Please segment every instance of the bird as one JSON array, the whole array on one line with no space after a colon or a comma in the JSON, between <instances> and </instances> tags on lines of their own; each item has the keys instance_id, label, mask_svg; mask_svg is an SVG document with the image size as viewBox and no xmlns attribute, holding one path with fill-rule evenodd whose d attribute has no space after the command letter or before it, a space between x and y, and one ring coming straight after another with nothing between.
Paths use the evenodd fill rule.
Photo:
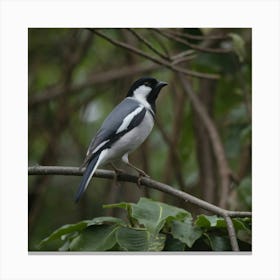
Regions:
<instances>
[{"instance_id":1,"label":"bird","mask_svg":"<svg viewBox=\"0 0 280 280\"><path fill-rule=\"evenodd\" d=\"M78 202L83 194L86 190L96 169L101 165L110 164L116 172L120 170L115 167L114 162L120 160L138 172L140 176L148 176L145 172L130 163L127 155L136 150L145 140L149 135L153 127L156 113L156 100L161 90L167 83L156 79L152 77L142 77L134 82L131 86L126 96L111 112L104 121L89 145L84 162L81 167L86 167L75 197L75 201Z\"/></svg>"}]
</instances>

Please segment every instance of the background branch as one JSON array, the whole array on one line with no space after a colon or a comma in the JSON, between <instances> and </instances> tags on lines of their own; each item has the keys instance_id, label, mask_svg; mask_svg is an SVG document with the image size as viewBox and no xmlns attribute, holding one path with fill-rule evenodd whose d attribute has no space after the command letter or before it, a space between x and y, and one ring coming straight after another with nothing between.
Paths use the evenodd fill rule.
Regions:
<instances>
[{"instance_id":1,"label":"background branch","mask_svg":"<svg viewBox=\"0 0 280 280\"><path fill-rule=\"evenodd\" d=\"M182 33L183 32L174 31L171 29L170 29L167 31L171 34L181 37L194 40L223 40L229 38L229 36L223 34L211 35L194 35L186 32Z\"/></svg>"},{"instance_id":2,"label":"background branch","mask_svg":"<svg viewBox=\"0 0 280 280\"><path fill-rule=\"evenodd\" d=\"M133 34L136 38L143 43L156 54L162 58L167 60L171 59L169 57L164 54L163 54L154 47L150 42L137 32L133 29L131 28L126 29Z\"/></svg>"},{"instance_id":3,"label":"background branch","mask_svg":"<svg viewBox=\"0 0 280 280\"><path fill-rule=\"evenodd\" d=\"M202 122L209 134L212 144L215 156L217 160L219 173L221 181L221 192L219 204L222 208L226 207L229 188L231 181L233 177L232 172L229 166L221 140L217 130L207 111L194 92L190 84L186 78L179 72L179 76L186 93L190 99L193 105L194 109L200 117Z\"/></svg>"},{"instance_id":4,"label":"background branch","mask_svg":"<svg viewBox=\"0 0 280 280\"><path fill-rule=\"evenodd\" d=\"M121 47L141 56L146 58L156 63L164 66L170 69L189 76L200 78L214 79L218 79L221 77L217 74L215 74L201 73L196 71L192 71L187 69L176 66L171 62L158 58L154 57L149 54L142 51L126 43L121 42L110 37L99 31L95 29L88 29L91 31L115 45Z\"/></svg>"},{"instance_id":5,"label":"background branch","mask_svg":"<svg viewBox=\"0 0 280 280\"><path fill-rule=\"evenodd\" d=\"M89 88L95 85L104 84L124 78L132 76L137 75L144 72L150 72L159 68L161 65L152 62L148 63L141 63L133 65L125 66L121 68L113 69L91 74L89 78L85 81L80 83L74 84L69 86L67 91L63 85L58 85L48 88L41 92L36 93L29 101L28 104L29 109L33 109L40 105L44 104L52 100L54 100L67 93L68 96L72 94L78 93L85 89ZM177 64L193 59L194 55L192 51L187 51L173 56L172 64Z\"/></svg>"},{"instance_id":6,"label":"background branch","mask_svg":"<svg viewBox=\"0 0 280 280\"><path fill-rule=\"evenodd\" d=\"M157 29L159 28L154 28L155 32L156 31L163 36L167 38L171 39L175 41L183 44L195 50L203 52L212 53L219 53L219 54L232 52L232 49L212 48L204 47L200 45L196 45L191 43L186 40L179 37L173 33L171 33L167 30Z\"/></svg>"},{"instance_id":7,"label":"background branch","mask_svg":"<svg viewBox=\"0 0 280 280\"><path fill-rule=\"evenodd\" d=\"M58 85L54 87L47 89L42 92L38 92L35 96L31 98L28 105L30 110L38 105L43 104L51 100L56 99L61 96L67 93L67 95L77 93L85 89L93 86L98 84L107 83L126 77L132 76L146 71L150 71L154 70L160 66L152 63L142 63L135 65L125 66L121 68L111 70L92 74L89 79L79 84L72 85L66 90L62 85Z\"/></svg>"}]
</instances>

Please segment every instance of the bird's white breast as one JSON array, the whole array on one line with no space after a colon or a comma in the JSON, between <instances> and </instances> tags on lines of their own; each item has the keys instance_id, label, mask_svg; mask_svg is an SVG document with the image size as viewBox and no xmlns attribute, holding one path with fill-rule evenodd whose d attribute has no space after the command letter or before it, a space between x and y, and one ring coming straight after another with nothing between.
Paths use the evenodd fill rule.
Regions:
<instances>
[{"instance_id":1,"label":"bird's white breast","mask_svg":"<svg viewBox=\"0 0 280 280\"><path fill-rule=\"evenodd\" d=\"M131 130L120 138L117 142L113 144L111 148L107 150L106 155L105 155L103 160L102 161L103 164L111 161L117 159L121 158L124 154L129 153L135 150L136 149L143 143L150 133L152 129L154 124L154 120L150 112L147 110L145 115L141 123L136 127Z\"/></svg>"}]
</instances>

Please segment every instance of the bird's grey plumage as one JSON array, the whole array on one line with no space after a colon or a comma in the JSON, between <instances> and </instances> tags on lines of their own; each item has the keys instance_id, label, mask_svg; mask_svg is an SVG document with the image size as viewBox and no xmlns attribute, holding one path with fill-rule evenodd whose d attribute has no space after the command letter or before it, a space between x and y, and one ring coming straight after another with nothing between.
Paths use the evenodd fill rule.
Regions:
<instances>
[{"instance_id":1,"label":"bird's grey plumage","mask_svg":"<svg viewBox=\"0 0 280 280\"><path fill-rule=\"evenodd\" d=\"M102 143L108 140L110 140L104 145L108 146L112 145L114 142L122 136L124 132L116 133L119 128L122 124L123 119L128 115L137 109L141 104L136 100L129 98L125 98L121 103L114 108L114 109L103 122L95 137L91 142L87 152L87 154L83 165L85 165L94 155L93 151ZM143 114L146 110L143 106L143 111L136 115L131 122L126 132L132 129L140 123L143 119L145 114ZM100 147L103 148L105 147Z\"/></svg>"},{"instance_id":2,"label":"bird's grey plumage","mask_svg":"<svg viewBox=\"0 0 280 280\"><path fill-rule=\"evenodd\" d=\"M155 102L162 87L168 84L167 83L158 81L153 78L145 77L135 81L129 90L126 98L118 105L113 110L104 121L101 127L98 131L95 137L91 142L88 149L84 163L83 163L86 167L76 195L76 202L78 201L88 186L90 181L98 166L108 163L112 163L116 160L120 159L126 164L138 171L142 176L146 176L145 172L129 163L128 158L128 154L138 148L143 143L150 133L153 127L156 108L155 106Z\"/></svg>"}]
</instances>

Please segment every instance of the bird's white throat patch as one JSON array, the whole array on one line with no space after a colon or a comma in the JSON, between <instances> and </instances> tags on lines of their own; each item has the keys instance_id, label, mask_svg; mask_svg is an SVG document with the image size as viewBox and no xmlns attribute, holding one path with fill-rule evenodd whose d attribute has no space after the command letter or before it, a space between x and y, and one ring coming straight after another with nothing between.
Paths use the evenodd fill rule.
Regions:
<instances>
[{"instance_id":1,"label":"bird's white throat patch","mask_svg":"<svg viewBox=\"0 0 280 280\"><path fill-rule=\"evenodd\" d=\"M150 104L147 101L147 97L151 91L152 89L153 88L143 85L142 85L135 89L133 93L133 97L136 99L147 108L151 108Z\"/></svg>"}]
</instances>

